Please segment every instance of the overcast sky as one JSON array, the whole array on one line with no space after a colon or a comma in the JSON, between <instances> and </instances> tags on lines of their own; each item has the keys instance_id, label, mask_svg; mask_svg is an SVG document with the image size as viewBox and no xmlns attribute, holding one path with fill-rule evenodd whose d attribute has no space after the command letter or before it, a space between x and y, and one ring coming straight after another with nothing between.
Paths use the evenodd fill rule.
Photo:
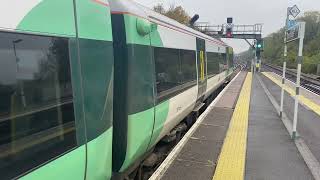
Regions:
<instances>
[{"instance_id":1,"label":"overcast sky","mask_svg":"<svg viewBox=\"0 0 320 180\"><path fill-rule=\"evenodd\" d=\"M286 16L286 8L295 4L298 6L301 11L301 16L305 11L316 10L320 11L320 0L134 0L148 7L152 7L157 4L162 2L167 8L170 4L183 6L191 17L195 14L199 14L201 18L197 21L205 22L209 22L212 24L220 25L226 22L226 17L233 17L234 24L248 24L263 23L263 37L278 30L284 25ZM224 41L233 47L237 53L248 49L247 43L243 40L234 40L228 39Z\"/></svg>"}]
</instances>

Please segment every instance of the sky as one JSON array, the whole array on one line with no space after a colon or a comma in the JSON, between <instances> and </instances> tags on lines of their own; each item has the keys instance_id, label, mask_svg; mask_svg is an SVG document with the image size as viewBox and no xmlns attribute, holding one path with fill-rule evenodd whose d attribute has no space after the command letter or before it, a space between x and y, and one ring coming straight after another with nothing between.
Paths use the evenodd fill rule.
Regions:
<instances>
[{"instance_id":1,"label":"sky","mask_svg":"<svg viewBox=\"0 0 320 180\"><path fill-rule=\"evenodd\" d=\"M195 14L199 14L199 22L210 22L210 24L219 25L226 23L226 17L233 17L233 24L250 24L263 23L263 37L264 37L273 32L275 32L284 26L286 17L286 8L296 4L301 11L300 16L306 11L315 10L320 11L320 0L134 0L142 4L151 8L155 5L161 3L166 7L173 5L181 5L191 17ZM248 49L248 44L244 40L234 39L226 39L225 42L234 48L235 53L239 53Z\"/></svg>"}]
</instances>

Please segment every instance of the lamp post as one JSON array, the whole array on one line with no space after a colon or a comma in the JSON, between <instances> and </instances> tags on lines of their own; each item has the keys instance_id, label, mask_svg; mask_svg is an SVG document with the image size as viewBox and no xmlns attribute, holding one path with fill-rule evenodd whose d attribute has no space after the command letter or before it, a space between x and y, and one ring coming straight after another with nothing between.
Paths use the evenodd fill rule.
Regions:
<instances>
[{"instance_id":1,"label":"lamp post","mask_svg":"<svg viewBox=\"0 0 320 180\"><path fill-rule=\"evenodd\" d=\"M17 75L19 71L19 61L20 61L17 55L16 48L16 44L17 44L23 41L22 39L18 39L13 41L12 40L13 46L13 47L15 58L17 70ZM18 83L20 87L20 91L21 99L23 106L24 109L26 106L26 99L25 97L23 84L22 80L18 79L18 78L17 76Z\"/></svg>"}]
</instances>

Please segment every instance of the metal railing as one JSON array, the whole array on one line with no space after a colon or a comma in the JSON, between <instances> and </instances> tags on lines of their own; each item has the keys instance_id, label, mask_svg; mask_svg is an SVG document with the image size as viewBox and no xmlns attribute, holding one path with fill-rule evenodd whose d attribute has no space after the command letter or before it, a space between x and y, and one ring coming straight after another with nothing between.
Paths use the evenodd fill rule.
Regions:
<instances>
[{"instance_id":1,"label":"metal railing","mask_svg":"<svg viewBox=\"0 0 320 180\"><path fill-rule=\"evenodd\" d=\"M209 23L205 22L200 22L195 24L195 28L202 32L210 34L223 34L225 33L227 28L230 28L230 25L226 24L218 25L210 25ZM262 32L262 24L255 24L253 25L231 25L232 30L233 34L261 34Z\"/></svg>"}]
</instances>

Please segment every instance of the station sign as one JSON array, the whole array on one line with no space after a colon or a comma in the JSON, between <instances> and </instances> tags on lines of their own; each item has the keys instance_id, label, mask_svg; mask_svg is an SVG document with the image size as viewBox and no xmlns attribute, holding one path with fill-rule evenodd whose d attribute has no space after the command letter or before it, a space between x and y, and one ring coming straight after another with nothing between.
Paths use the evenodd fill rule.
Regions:
<instances>
[{"instance_id":1,"label":"station sign","mask_svg":"<svg viewBox=\"0 0 320 180\"><path fill-rule=\"evenodd\" d=\"M304 34L304 30L303 25L304 22L297 22L296 24L287 29L286 34L286 42L284 43L288 43L294 41L298 39Z\"/></svg>"},{"instance_id":2,"label":"station sign","mask_svg":"<svg viewBox=\"0 0 320 180\"><path fill-rule=\"evenodd\" d=\"M288 29L296 25L297 25L297 21L295 20L288 20L287 23L287 27Z\"/></svg>"},{"instance_id":3,"label":"station sign","mask_svg":"<svg viewBox=\"0 0 320 180\"><path fill-rule=\"evenodd\" d=\"M289 11L290 15L291 15L295 18L299 15L300 11L298 7L296 6L298 5L295 5L289 9Z\"/></svg>"},{"instance_id":4,"label":"station sign","mask_svg":"<svg viewBox=\"0 0 320 180\"><path fill-rule=\"evenodd\" d=\"M287 30L286 35L286 43L293 41L299 38L299 25L296 25L291 27Z\"/></svg>"}]
</instances>

